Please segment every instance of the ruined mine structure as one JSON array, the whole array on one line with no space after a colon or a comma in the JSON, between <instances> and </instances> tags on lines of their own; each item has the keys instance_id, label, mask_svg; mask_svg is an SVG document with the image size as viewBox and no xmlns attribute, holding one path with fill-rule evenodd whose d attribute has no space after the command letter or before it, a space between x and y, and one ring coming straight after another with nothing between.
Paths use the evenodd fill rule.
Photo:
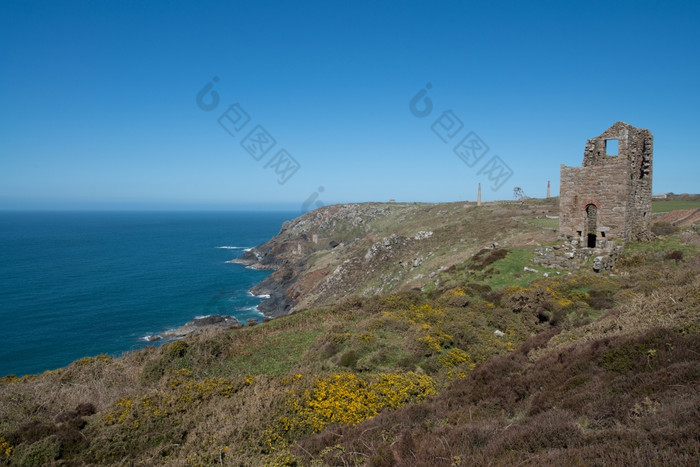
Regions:
<instances>
[{"instance_id":1,"label":"ruined mine structure","mask_svg":"<svg viewBox=\"0 0 700 467\"><path fill-rule=\"evenodd\" d=\"M604 247L609 239L640 240L649 239L649 224L651 213L653 137L648 129L640 129L623 122L617 122L599 136L588 140L585 149L582 167L568 167L561 164L560 197L560 230L562 234L580 238L581 247Z\"/></svg>"}]
</instances>

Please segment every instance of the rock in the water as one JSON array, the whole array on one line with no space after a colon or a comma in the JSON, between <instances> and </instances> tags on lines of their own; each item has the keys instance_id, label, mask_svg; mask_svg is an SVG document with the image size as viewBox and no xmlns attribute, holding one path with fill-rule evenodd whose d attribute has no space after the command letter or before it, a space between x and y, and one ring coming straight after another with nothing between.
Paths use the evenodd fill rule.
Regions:
<instances>
[{"instance_id":1,"label":"rock in the water","mask_svg":"<svg viewBox=\"0 0 700 467\"><path fill-rule=\"evenodd\" d=\"M193 320L176 329L168 331L156 336L149 336L146 340L171 339L176 339L181 338L198 331L211 328L226 329L240 327L240 323L233 316L215 315L211 315L205 317Z\"/></svg>"}]
</instances>

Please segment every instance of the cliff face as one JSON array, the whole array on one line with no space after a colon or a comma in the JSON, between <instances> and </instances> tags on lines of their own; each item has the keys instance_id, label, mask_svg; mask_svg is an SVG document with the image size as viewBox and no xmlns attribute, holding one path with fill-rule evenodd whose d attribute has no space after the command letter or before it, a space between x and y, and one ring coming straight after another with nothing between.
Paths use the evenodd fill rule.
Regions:
<instances>
[{"instance_id":1,"label":"cliff face","mask_svg":"<svg viewBox=\"0 0 700 467\"><path fill-rule=\"evenodd\" d=\"M250 290L257 295L266 294L271 296L259 306L262 312L273 317L314 306L324 305L354 294L366 296L411 288L425 289L439 281L439 272L466 260L476 252L494 242L518 245L543 239L542 229L528 220L538 216L555 215L557 211L556 199L512 203L489 204L478 207L473 203L425 204L411 203L371 203L334 205L321 208L284 223L278 235L249 251L235 262L259 269L275 269L274 273Z\"/></svg>"}]
</instances>

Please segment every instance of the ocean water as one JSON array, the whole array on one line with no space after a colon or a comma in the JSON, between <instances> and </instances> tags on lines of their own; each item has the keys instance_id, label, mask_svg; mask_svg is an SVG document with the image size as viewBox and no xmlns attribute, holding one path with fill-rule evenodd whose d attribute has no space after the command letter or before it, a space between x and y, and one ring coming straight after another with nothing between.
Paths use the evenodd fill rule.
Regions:
<instances>
[{"instance_id":1,"label":"ocean water","mask_svg":"<svg viewBox=\"0 0 700 467\"><path fill-rule=\"evenodd\" d=\"M263 318L255 307L263 299L251 295L247 290L268 275L270 271L255 271L227 261L243 254L244 249L258 245L278 233L282 223L297 214L291 212L0 212L0 376L33 374L61 367L79 358L101 354L117 355L149 345L143 338L184 324L194 318L214 314L229 314L244 322L249 318Z\"/></svg>"}]
</instances>

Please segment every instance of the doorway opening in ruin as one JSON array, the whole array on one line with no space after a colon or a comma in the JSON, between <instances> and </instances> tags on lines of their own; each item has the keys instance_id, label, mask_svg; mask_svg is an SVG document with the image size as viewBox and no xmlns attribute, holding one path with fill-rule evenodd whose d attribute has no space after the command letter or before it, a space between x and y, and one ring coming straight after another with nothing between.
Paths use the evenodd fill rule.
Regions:
<instances>
[{"instance_id":1,"label":"doorway opening in ruin","mask_svg":"<svg viewBox=\"0 0 700 467\"><path fill-rule=\"evenodd\" d=\"M586 206L586 222L587 244L588 248L595 248L596 244L597 234L596 236L597 228L597 208L595 204L590 204Z\"/></svg>"}]
</instances>

